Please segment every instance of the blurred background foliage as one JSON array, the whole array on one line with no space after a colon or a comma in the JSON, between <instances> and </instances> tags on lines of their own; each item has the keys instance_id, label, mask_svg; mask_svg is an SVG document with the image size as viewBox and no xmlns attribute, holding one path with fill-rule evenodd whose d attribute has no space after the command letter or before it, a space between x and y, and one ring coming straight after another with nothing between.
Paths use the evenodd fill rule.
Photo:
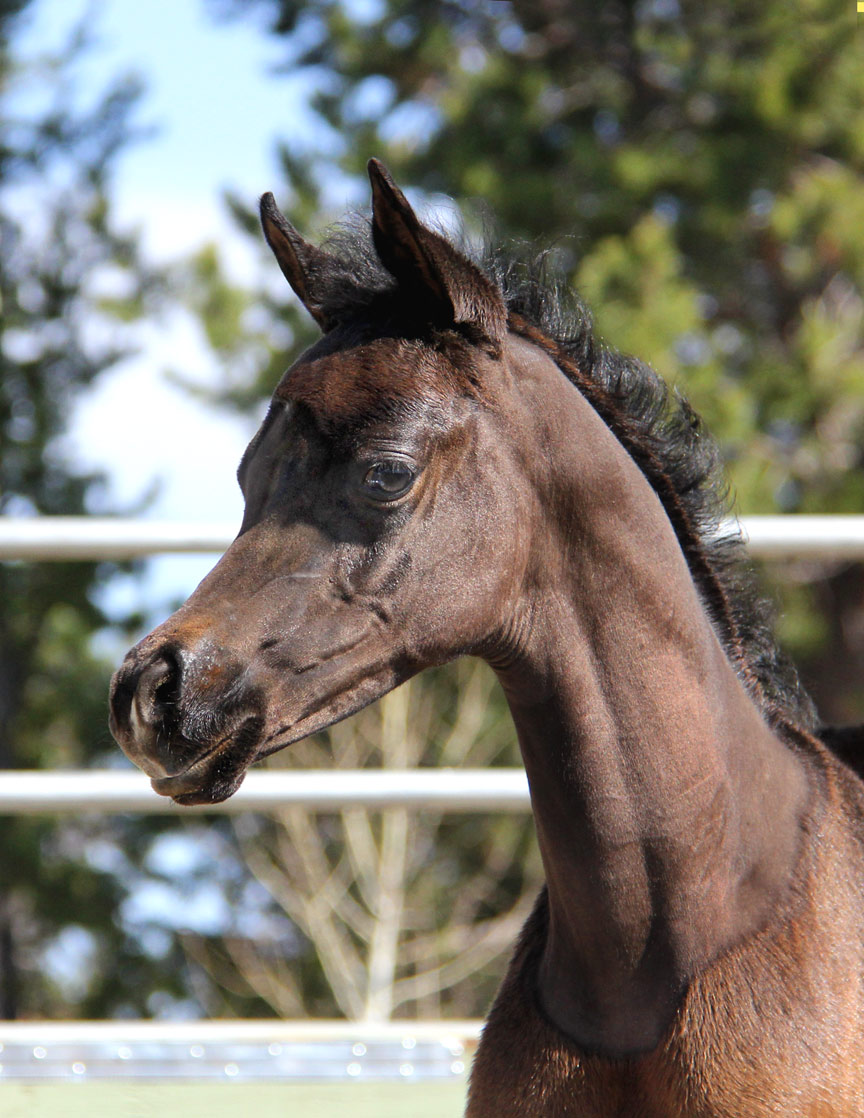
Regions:
<instances>
[{"instance_id":1,"label":"blurred background foliage","mask_svg":"<svg viewBox=\"0 0 864 1118\"><path fill-rule=\"evenodd\" d=\"M303 73L321 124L317 149L281 148L285 183L274 188L286 211L307 236L327 225L326 187L336 173L359 180L370 154L384 159L398 180L438 213L443 196L463 202L469 227L491 214L495 237L551 247L562 270L594 311L598 333L610 345L645 359L688 397L722 445L739 513L860 512L864 507L864 130L864 47L842 0L815 0L804 7L723 0L707 8L685 0L615 0L602 6L570 0L529 2L386 0L369 4L256 0L283 41L286 73ZM864 719L864 572L860 566L792 563L768 575L781 607L780 635L801 666L826 722ZM237 362L245 320L237 316L238 330L225 346L226 402L244 407L250 399L249 363ZM199 263L195 301L207 320L218 312L219 271L212 256ZM283 343L259 363L258 394L268 395L285 360ZM301 310L276 304L274 323L289 324L299 349L310 335ZM211 0L221 18L240 18L249 5ZM239 221L257 237L252 217L233 199ZM259 318L246 352L261 342ZM274 310L268 298L250 304Z\"/></svg>"},{"instance_id":2,"label":"blurred background foliage","mask_svg":"<svg viewBox=\"0 0 864 1118\"><path fill-rule=\"evenodd\" d=\"M662 0L592 4L569 0L311 0L206 0L211 19L232 21L261 15L283 54L281 181L264 183L302 233L313 239L344 211L344 198L366 205L365 161L380 156L422 209L447 225L457 201L469 231L549 248L564 277L586 297L605 342L647 360L690 398L722 445L740 513L864 512L864 42L848 3ZM5 822L1 837L0 976L5 1016L146 1015L200 1010L221 1014L482 1014L539 872L527 822L520 820L286 815L172 825L148 819ZM80 35L64 57L41 61L58 91L56 105L37 120L4 119L0 153L0 437L0 512L7 514L105 512L99 477L79 477L57 450L69 404L122 352L123 324L181 297L200 322L223 377L211 403L253 413L316 330L278 278L259 290L232 281L218 244L207 245L171 277L155 275L111 222L111 166L134 133L130 113L139 91L123 81L82 117L62 94L70 61L88 46ZM0 764L12 768L109 763L104 698L110 668L89 652L91 635L103 625L93 590L111 571L85 564L1 564L0 577ZM500 694L485 671L466 664L426 675L370 711L278 760L288 765L515 764L519 757ZM860 564L795 561L763 572L781 611L779 628L827 722L864 721L864 569ZM0 0L0 98L21 77L13 48L15 21L27 0ZM216 888L221 915L209 931L183 926L183 903ZM316 140L300 143L291 135L292 105L300 89L317 116ZM260 240L252 199L225 196L239 229ZM106 297L97 277L122 272L124 298ZM77 977L55 963L63 953L80 961ZM23 196L39 197L30 221L21 220ZM171 916L133 922L135 907Z\"/></svg>"},{"instance_id":3,"label":"blurred background foliage","mask_svg":"<svg viewBox=\"0 0 864 1118\"><path fill-rule=\"evenodd\" d=\"M0 515L76 515L107 510L102 477L78 473L65 459L59 444L74 399L123 356L124 343L113 322L142 313L161 285L139 260L134 243L113 229L109 203L111 167L132 135L130 112L141 92L136 83L122 78L92 105L73 109L75 63L89 49L83 29L76 32L58 55L20 61L12 48L17 21L28 4L22 0L0 2L0 400ZM0 1015L97 1016L140 1001L139 990L158 988L164 965L145 952L115 916L127 887L95 854L101 843L119 839L123 824L90 820L56 827L49 819L4 819L0 837ZM0 768L79 767L104 757L109 748L104 698L111 668L90 651L90 637L106 623L93 593L113 568L89 563L0 563ZM50 95L36 112L17 112L9 104L14 94L29 84ZM99 293L108 274L122 296L106 306ZM145 833L152 826L144 819L132 827ZM166 983L178 992L169 970ZM89 966L98 957L108 965Z\"/></svg>"}]
</instances>

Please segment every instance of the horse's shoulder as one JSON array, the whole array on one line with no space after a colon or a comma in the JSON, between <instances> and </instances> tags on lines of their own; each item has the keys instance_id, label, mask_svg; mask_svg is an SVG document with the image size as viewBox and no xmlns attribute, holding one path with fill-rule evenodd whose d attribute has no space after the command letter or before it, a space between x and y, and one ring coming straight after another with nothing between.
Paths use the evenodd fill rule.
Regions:
<instances>
[{"instance_id":1,"label":"horse's shoulder","mask_svg":"<svg viewBox=\"0 0 864 1118\"><path fill-rule=\"evenodd\" d=\"M585 1052L545 1016L537 992L537 970L546 939L548 924L548 903L545 887L519 937L511 963L486 1023L472 1071L467 1118L531 1118L555 1114L556 1118L604 1118L624 1113L629 1118L667 1118L668 1114L687 1115L678 1075L669 1075L663 1060L645 1059L629 1061L607 1059Z\"/></svg>"},{"instance_id":2,"label":"horse's shoulder","mask_svg":"<svg viewBox=\"0 0 864 1118\"><path fill-rule=\"evenodd\" d=\"M653 1117L740 1114L740 1099L754 1099L750 1118L799 1114L801 1098L827 1116L857 1112L860 1088L852 1072L864 1063L864 1004L848 981L851 949L860 954L856 974L864 968L864 899L861 895L862 874L848 871L850 860L864 862L864 832L854 824L857 779L834 771L841 768L830 758L807 826L798 878L771 925L725 952L690 984L664 1040L650 1054L627 1060L613 1060L585 1052L545 1016L537 994L537 975L548 929L548 903L544 888L524 928L484 1030L473 1069L467 1118L525 1118L553 1114L562 1118ZM830 784L840 791L839 801L827 792Z\"/></svg>"}]
</instances>

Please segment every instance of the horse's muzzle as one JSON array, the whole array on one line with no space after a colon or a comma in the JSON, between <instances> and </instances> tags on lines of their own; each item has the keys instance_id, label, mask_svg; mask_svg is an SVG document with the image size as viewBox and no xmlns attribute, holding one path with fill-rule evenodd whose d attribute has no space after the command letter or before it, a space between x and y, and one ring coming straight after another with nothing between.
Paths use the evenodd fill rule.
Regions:
<instances>
[{"instance_id":1,"label":"horse's muzzle","mask_svg":"<svg viewBox=\"0 0 864 1118\"><path fill-rule=\"evenodd\" d=\"M203 652L194 653L171 644L151 648L146 641L131 651L111 682L109 727L125 754L150 777L155 790L182 803L214 803L229 797L239 785L248 765L254 758L263 728L260 699L255 689L244 685L244 672L226 668L223 658Z\"/></svg>"}]
</instances>

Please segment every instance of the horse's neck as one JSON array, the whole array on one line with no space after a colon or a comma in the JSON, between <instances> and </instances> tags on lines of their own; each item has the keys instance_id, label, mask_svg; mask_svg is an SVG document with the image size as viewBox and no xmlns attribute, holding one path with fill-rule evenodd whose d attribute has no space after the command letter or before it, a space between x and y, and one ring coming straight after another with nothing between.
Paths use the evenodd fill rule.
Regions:
<instances>
[{"instance_id":1,"label":"horse's neck","mask_svg":"<svg viewBox=\"0 0 864 1118\"><path fill-rule=\"evenodd\" d=\"M573 483L561 508L562 478L554 479L543 500L549 515L520 611L525 622L515 660L499 672L519 731L549 891L550 929L540 970L540 997L553 1020L578 1040L612 1054L644 1050L657 1044L688 981L728 946L762 925L792 876L799 848L799 823L806 799L806 780L795 758L772 734L730 665L708 620L667 517L646 479L584 400L570 398L574 428L552 473L568 473Z\"/></svg>"}]
</instances>

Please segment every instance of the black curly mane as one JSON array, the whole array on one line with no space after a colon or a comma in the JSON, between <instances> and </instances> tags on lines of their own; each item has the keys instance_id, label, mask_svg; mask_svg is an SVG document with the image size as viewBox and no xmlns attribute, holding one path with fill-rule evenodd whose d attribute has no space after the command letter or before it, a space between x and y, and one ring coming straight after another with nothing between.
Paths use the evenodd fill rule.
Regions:
<instances>
[{"instance_id":1,"label":"black curly mane","mask_svg":"<svg viewBox=\"0 0 864 1118\"><path fill-rule=\"evenodd\" d=\"M590 402L643 471L666 510L706 608L730 660L771 723L795 737L812 732L816 724L815 709L794 668L773 639L773 611L760 592L741 537L722 530L730 509L729 491L717 445L690 406L645 363L600 344L594 334L590 313L556 269L552 253L527 252L523 246L473 251L459 238L458 250L468 254L482 271L499 285L508 308L510 329L543 348ZM341 323L343 337L358 338L381 329L398 333L400 316L406 312L392 281L375 254L367 220L355 219L331 232L327 245L333 272L318 279L324 289L326 310Z\"/></svg>"}]
</instances>

